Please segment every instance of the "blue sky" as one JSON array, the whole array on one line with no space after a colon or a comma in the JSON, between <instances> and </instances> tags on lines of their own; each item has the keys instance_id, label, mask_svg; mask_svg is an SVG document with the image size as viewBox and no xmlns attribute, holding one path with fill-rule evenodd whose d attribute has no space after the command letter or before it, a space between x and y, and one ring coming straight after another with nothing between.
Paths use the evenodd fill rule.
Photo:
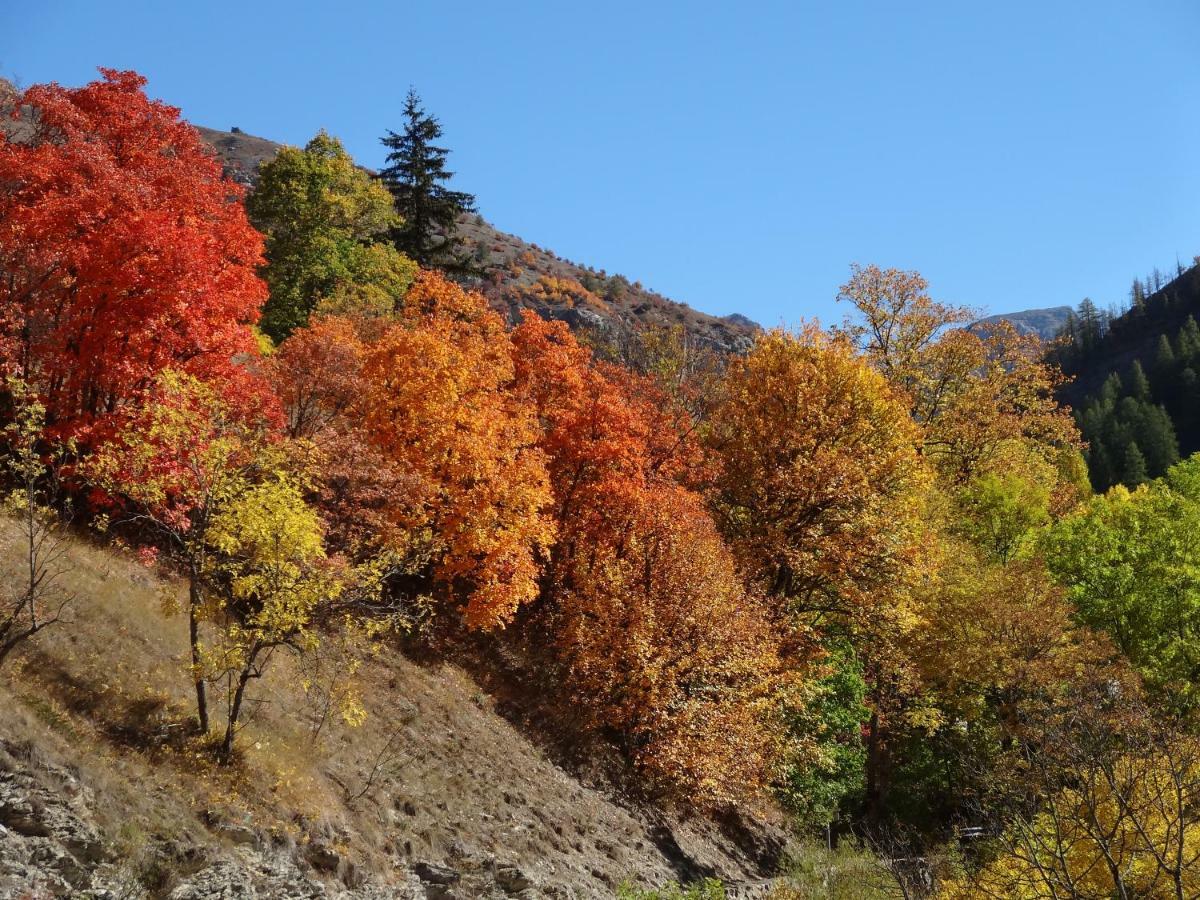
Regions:
<instances>
[{"instance_id":1,"label":"blue sky","mask_svg":"<svg viewBox=\"0 0 1200 900\"><path fill-rule=\"evenodd\" d=\"M768 325L842 316L833 299L852 261L919 269L940 297L996 312L1073 302L1088 294L1103 305L1123 298L1133 277L1200 253L1200 4L1197 0L944 2L876 2L703 3L346 2L11 2L0 0L0 73L26 84L51 80L74 86L91 79L97 66L137 69L150 78L149 92L180 107L191 121L301 144L322 127L341 137L363 165L381 163L380 133L399 124L403 94L413 84L444 124L459 187L477 193L481 210L497 226L576 260L619 272L708 313L742 312Z\"/></svg>"}]
</instances>

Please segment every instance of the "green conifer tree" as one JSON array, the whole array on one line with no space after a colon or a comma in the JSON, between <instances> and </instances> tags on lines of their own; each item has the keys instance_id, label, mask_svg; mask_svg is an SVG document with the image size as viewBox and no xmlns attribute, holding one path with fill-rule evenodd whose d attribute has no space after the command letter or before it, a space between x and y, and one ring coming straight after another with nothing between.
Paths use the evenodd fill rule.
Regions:
<instances>
[{"instance_id":1,"label":"green conifer tree","mask_svg":"<svg viewBox=\"0 0 1200 900\"><path fill-rule=\"evenodd\" d=\"M1175 428L1169 415L1162 406L1143 404L1139 423L1138 444L1143 454L1148 472L1151 477L1159 477L1180 460L1180 454Z\"/></svg>"},{"instance_id":2,"label":"green conifer tree","mask_svg":"<svg viewBox=\"0 0 1200 900\"><path fill-rule=\"evenodd\" d=\"M1161 378L1173 371L1175 364L1175 355L1171 343L1166 334L1160 334L1157 345L1154 369L1157 378Z\"/></svg>"},{"instance_id":3,"label":"green conifer tree","mask_svg":"<svg viewBox=\"0 0 1200 900\"><path fill-rule=\"evenodd\" d=\"M425 111L417 94L411 88L405 100L403 132L390 131L381 141L390 151L386 158L388 164L380 173L381 179L391 192L403 223L391 233L397 248L424 266L448 269L466 268L467 262L456 255L459 244L455 234L459 215L475 211L475 198L471 194L450 189L446 185L454 175L445 167L449 150L434 144L442 135L442 128L437 119Z\"/></svg>"},{"instance_id":4,"label":"green conifer tree","mask_svg":"<svg viewBox=\"0 0 1200 900\"><path fill-rule=\"evenodd\" d=\"M1144 483L1148 480L1146 461L1136 442L1131 441L1126 445L1123 463L1121 481L1131 488Z\"/></svg>"},{"instance_id":5,"label":"green conifer tree","mask_svg":"<svg viewBox=\"0 0 1200 900\"><path fill-rule=\"evenodd\" d=\"M1115 407L1123 392L1123 385L1120 377L1116 372L1112 372L1105 381L1101 389L1100 396L1100 403L1102 407L1108 407L1110 410Z\"/></svg>"},{"instance_id":6,"label":"green conifer tree","mask_svg":"<svg viewBox=\"0 0 1200 900\"><path fill-rule=\"evenodd\" d=\"M1177 358L1181 363L1186 364L1193 362L1200 353L1200 328L1193 316L1189 315L1181 328L1177 338Z\"/></svg>"},{"instance_id":7,"label":"green conifer tree","mask_svg":"<svg viewBox=\"0 0 1200 900\"><path fill-rule=\"evenodd\" d=\"M1139 360L1135 360L1131 368L1129 379L1129 395L1144 402L1151 400L1151 385Z\"/></svg>"}]
</instances>

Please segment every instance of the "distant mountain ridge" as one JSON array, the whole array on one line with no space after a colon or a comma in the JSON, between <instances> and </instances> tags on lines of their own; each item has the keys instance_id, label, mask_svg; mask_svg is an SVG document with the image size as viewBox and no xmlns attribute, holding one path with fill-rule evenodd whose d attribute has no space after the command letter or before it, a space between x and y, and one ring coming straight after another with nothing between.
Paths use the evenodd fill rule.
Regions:
<instances>
[{"instance_id":1,"label":"distant mountain ridge","mask_svg":"<svg viewBox=\"0 0 1200 900\"><path fill-rule=\"evenodd\" d=\"M1049 341L1055 338L1072 313L1072 307L1063 305L1049 308L1041 308L991 315L978 320L974 325L985 325L992 322L1007 321L1021 334L1035 334L1044 341Z\"/></svg>"}]
</instances>

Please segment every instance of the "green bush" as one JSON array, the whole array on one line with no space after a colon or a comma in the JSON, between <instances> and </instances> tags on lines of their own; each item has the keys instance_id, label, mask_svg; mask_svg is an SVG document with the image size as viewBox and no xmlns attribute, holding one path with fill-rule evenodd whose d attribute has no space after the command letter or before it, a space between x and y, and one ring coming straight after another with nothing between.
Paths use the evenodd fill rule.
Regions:
<instances>
[{"instance_id":1,"label":"green bush","mask_svg":"<svg viewBox=\"0 0 1200 900\"><path fill-rule=\"evenodd\" d=\"M618 889L617 900L725 900L726 892L722 883L715 879L707 879L687 886L682 886L675 882L669 883L658 889L643 890L626 883Z\"/></svg>"}]
</instances>

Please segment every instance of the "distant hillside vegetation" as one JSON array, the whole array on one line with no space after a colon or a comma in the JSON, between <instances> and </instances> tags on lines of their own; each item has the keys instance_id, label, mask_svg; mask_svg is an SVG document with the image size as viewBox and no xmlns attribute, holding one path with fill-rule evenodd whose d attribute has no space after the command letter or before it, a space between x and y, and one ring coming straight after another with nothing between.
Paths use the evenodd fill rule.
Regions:
<instances>
[{"instance_id":1,"label":"distant hillside vegetation","mask_svg":"<svg viewBox=\"0 0 1200 900\"><path fill-rule=\"evenodd\" d=\"M1200 450L1200 310L1200 265L1184 269L1181 265L1171 280L1157 273L1148 281L1135 283L1127 309L1118 313L1101 311L1089 300L1084 300L1062 326L1062 343L1051 350L1051 356L1073 380L1061 390L1061 399L1073 407L1089 449L1087 454L1093 485L1102 490L1120 482L1131 486L1161 475L1174 461Z\"/></svg>"},{"instance_id":2,"label":"distant hillside vegetation","mask_svg":"<svg viewBox=\"0 0 1200 900\"><path fill-rule=\"evenodd\" d=\"M459 234L477 273L475 284L498 310L505 312L515 324L525 308L549 319L565 320L572 329L594 332L600 340L617 341L633 327L682 327L698 344L724 352L737 352L747 348L760 327L744 316L713 317L646 288L639 282L561 258L552 251L498 230L479 215L464 215L459 222ZM227 132L205 127L197 127L204 141L214 148L231 178L252 188L260 164L274 156L281 144L234 129Z\"/></svg>"}]
</instances>

